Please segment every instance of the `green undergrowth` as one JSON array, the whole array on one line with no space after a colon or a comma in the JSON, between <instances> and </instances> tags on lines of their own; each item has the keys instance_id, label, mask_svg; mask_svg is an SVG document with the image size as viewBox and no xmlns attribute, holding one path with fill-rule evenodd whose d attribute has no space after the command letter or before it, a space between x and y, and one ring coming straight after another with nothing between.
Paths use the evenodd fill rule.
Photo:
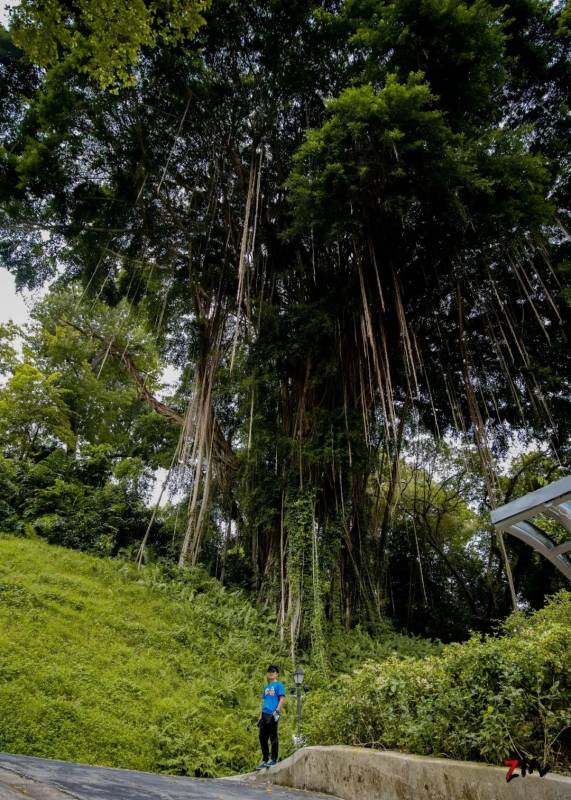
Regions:
<instances>
[{"instance_id":1,"label":"green undergrowth","mask_svg":"<svg viewBox=\"0 0 571 800\"><path fill-rule=\"evenodd\" d=\"M0 751L111 766L195 776L217 776L250 770L259 757L256 722L267 663L278 661L286 687L292 686L292 664L279 637L275 616L252 605L243 593L225 588L200 569L180 571L150 565L139 571L131 562L92 556L31 539L0 537ZM508 621L502 635L451 646L397 634L387 625L374 640L362 631L326 631L327 671L300 657L311 692L304 697L304 730L311 743L361 744L498 762L517 747L538 757L553 753L565 737L553 738L569 723L571 652L571 594L563 592L545 609L528 618L518 615ZM281 757L291 753L295 719L295 701L290 697L280 727Z\"/></svg>"},{"instance_id":2,"label":"green undergrowth","mask_svg":"<svg viewBox=\"0 0 571 800\"><path fill-rule=\"evenodd\" d=\"M244 598L223 588L199 570L175 581L150 568L138 572L130 565L24 539L0 538L0 750L110 766L202 776L211 776L250 769L256 753L258 694L269 658L275 658L273 621L258 613Z\"/></svg>"},{"instance_id":3,"label":"green undergrowth","mask_svg":"<svg viewBox=\"0 0 571 800\"><path fill-rule=\"evenodd\" d=\"M307 732L310 743L359 745L404 750L411 753L487 761L498 764L511 755L526 755L567 772L571 759L571 592L562 591L553 597L545 608L529 616L518 613L509 618L497 635L483 638L474 634L466 643L445 645L440 655L423 658L390 656L383 660L368 660L352 673L341 676L325 691L320 689L307 699Z\"/></svg>"},{"instance_id":4,"label":"green undergrowth","mask_svg":"<svg viewBox=\"0 0 571 800\"><path fill-rule=\"evenodd\" d=\"M200 776L214 776L250 770L259 757L256 722L267 663L279 661L287 687L292 686L292 673L286 645L280 643L275 616L254 607L241 592L226 589L199 569L183 572L148 565L139 572L134 565L120 560L96 557L48 544L39 539L0 537L0 750L109 766ZM393 653L422 655L438 648L433 643L397 634L388 629L375 641L361 631L331 633L328 638L328 657L333 673L358 665L364 658ZM289 700L280 727L281 756L291 753L296 701ZM328 684L332 673L324 673L302 659L307 681L313 691Z\"/></svg>"}]
</instances>

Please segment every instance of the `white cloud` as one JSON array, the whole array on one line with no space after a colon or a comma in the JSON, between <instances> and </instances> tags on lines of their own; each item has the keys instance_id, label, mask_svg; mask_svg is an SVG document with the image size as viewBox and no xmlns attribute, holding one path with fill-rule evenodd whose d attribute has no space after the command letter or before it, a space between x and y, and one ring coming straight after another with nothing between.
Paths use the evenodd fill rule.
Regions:
<instances>
[{"instance_id":1,"label":"white cloud","mask_svg":"<svg viewBox=\"0 0 571 800\"><path fill-rule=\"evenodd\" d=\"M6 28L9 21L9 9L19 5L19 0L5 0L0 7L0 21Z\"/></svg>"},{"instance_id":2,"label":"white cloud","mask_svg":"<svg viewBox=\"0 0 571 800\"><path fill-rule=\"evenodd\" d=\"M30 294L16 293L14 277L4 268L0 266L0 323L8 323L10 320L19 325L29 321L29 308L33 303L33 299Z\"/></svg>"}]
</instances>

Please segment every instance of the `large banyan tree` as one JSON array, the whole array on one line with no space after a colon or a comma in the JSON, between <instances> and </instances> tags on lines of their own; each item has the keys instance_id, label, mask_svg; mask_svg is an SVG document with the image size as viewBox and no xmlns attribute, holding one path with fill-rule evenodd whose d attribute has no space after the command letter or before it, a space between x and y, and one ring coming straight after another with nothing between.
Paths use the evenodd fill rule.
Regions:
<instances>
[{"instance_id":1,"label":"large banyan tree","mask_svg":"<svg viewBox=\"0 0 571 800\"><path fill-rule=\"evenodd\" d=\"M569 14L546 0L265 0L75 3L25 0L3 40L3 253L21 286L80 280L87 300L95 295L113 305L126 296L152 329L165 362L181 369L180 386L170 405L152 397L129 351L128 336L107 342L107 356L122 360L156 409L181 430L169 473L187 492L186 524L180 544L180 565L197 563L214 519L230 547L241 549L250 562L253 586L276 604L282 629L318 638L324 615L347 622L376 619L383 602L383 560L404 432L410 420L438 436L453 430L475 438L491 505L497 501L490 443L510 426L533 426L561 455L569 445L569 354L565 338L565 281L569 273ZM390 476L384 514L374 515L369 487L371 473L382 469Z\"/></svg>"}]
</instances>

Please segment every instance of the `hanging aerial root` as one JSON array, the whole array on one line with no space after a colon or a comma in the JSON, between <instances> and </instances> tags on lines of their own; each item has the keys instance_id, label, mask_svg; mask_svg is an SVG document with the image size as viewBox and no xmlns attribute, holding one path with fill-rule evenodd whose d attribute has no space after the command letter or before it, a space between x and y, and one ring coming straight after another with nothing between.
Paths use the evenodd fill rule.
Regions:
<instances>
[{"instance_id":1,"label":"hanging aerial root","mask_svg":"<svg viewBox=\"0 0 571 800\"><path fill-rule=\"evenodd\" d=\"M464 386L468 408L475 435L476 446L490 502L492 508L497 507L497 481L492 456L488 445L487 434L473 386L473 378L471 372L472 362L471 355L466 342L463 311L463 299L459 284L457 284L456 295L460 346L463 358ZM513 609L517 611L517 601L511 568L501 533L498 536L498 543L502 557L509 586Z\"/></svg>"},{"instance_id":2,"label":"hanging aerial root","mask_svg":"<svg viewBox=\"0 0 571 800\"><path fill-rule=\"evenodd\" d=\"M246 201L238 267L238 285L236 301L236 322L232 347L230 370L232 371L234 362L243 308L245 304L249 314L249 302L246 303L247 297L249 266L253 261L260 201L261 183L261 171L263 155L263 147L260 146L258 165L253 154L252 156ZM254 211L252 220L252 201L255 195Z\"/></svg>"}]
</instances>

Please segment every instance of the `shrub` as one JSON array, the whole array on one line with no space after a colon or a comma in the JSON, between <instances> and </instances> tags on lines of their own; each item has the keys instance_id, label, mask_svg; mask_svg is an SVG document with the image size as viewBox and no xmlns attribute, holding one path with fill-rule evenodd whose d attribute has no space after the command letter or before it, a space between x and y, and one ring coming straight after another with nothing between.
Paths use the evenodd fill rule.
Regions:
<instances>
[{"instance_id":1,"label":"shrub","mask_svg":"<svg viewBox=\"0 0 571 800\"><path fill-rule=\"evenodd\" d=\"M444 647L441 655L423 658L391 656L382 661L369 661L350 675L341 676L328 691L320 690L308 699L306 713L308 735L311 742L323 744L344 743L403 749L412 753L499 762L515 751L536 757L546 762L563 764L569 755L562 743L571 723L571 592L563 591L551 599L546 608L528 617L519 613L510 618L499 635L482 638L475 634L464 644L451 644Z\"/></svg>"}]
</instances>

